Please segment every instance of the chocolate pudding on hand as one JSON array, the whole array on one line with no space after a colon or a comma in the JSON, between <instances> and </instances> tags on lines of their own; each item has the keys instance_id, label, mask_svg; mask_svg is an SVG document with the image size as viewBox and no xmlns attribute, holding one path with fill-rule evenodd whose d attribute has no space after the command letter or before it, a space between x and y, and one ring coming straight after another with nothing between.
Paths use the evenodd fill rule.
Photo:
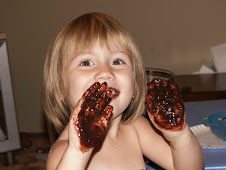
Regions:
<instances>
[{"instance_id":1,"label":"chocolate pudding on hand","mask_svg":"<svg viewBox=\"0 0 226 170\"><path fill-rule=\"evenodd\" d=\"M170 81L158 79L155 79L150 82L148 82L147 87L148 87L148 91L146 95L146 104L149 114L154 115L154 121L160 126L168 130L179 130L183 128L184 122L184 111L185 113L184 106L182 96L175 82L174 81Z\"/></svg>"},{"instance_id":2,"label":"chocolate pudding on hand","mask_svg":"<svg viewBox=\"0 0 226 170\"><path fill-rule=\"evenodd\" d=\"M82 103L80 112L78 114L77 118L74 118L74 126L77 131L80 138L81 147L80 150L84 152L89 148L93 148L100 143L112 115L113 107L114 106L109 105L110 101L115 98L119 95L119 93L116 89L107 87L107 83L105 82L101 84L99 82L95 82L83 95L83 101Z\"/></svg>"}]
</instances>

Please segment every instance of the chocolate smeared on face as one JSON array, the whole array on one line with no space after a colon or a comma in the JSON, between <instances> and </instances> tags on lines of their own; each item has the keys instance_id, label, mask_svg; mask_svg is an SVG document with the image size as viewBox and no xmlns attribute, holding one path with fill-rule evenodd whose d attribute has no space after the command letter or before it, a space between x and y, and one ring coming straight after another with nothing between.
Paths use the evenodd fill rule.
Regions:
<instances>
[{"instance_id":1,"label":"chocolate smeared on face","mask_svg":"<svg viewBox=\"0 0 226 170\"><path fill-rule=\"evenodd\" d=\"M150 114L154 115L154 121L160 126L166 129L178 130L183 128L184 120L184 106L182 96L180 93L178 88L175 82L171 81L163 80L159 79L155 79L153 80L147 84L148 88L148 91L146 95L146 103L147 109L150 113Z\"/></svg>"},{"instance_id":2,"label":"chocolate smeared on face","mask_svg":"<svg viewBox=\"0 0 226 170\"><path fill-rule=\"evenodd\" d=\"M110 98L113 99L117 98L119 96L120 92L119 91L115 89L110 87L111 88L107 88L111 91L111 95Z\"/></svg>"},{"instance_id":3,"label":"chocolate smeared on face","mask_svg":"<svg viewBox=\"0 0 226 170\"><path fill-rule=\"evenodd\" d=\"M100 143L103 137L108 124L112 115L113 107L114 106L109 105L112 99L117 98L115 97L119 96L119 91L113 88L107 88L107 84L106 82L101 84L99 82L95 82L83 95L84 100L83 101L80 112L78 113L78 117L74 121L74 125L76 130L77 130L80 140L81 147L81 151L84 152L88 151L89 148L93 148Z\"/></svg>"}]
</instances>

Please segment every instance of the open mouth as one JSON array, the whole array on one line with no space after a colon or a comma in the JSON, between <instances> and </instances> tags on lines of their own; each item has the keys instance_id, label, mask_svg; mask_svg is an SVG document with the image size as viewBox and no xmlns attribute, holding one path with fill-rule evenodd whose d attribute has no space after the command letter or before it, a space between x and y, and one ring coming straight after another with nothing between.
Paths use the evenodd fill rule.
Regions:
<instances>
[{"instance_id":1,"label":"open mouth","mask_svg":"<svg viewBox=\"0 0 226 170\"><path fill-rule=\"evenodd\" d=\"M110 87L108 89L112 92L110 98L113 99L114 99L118 97L120 93L119 90L118 90L114 88Z\"/></svg>"}]
</instances>

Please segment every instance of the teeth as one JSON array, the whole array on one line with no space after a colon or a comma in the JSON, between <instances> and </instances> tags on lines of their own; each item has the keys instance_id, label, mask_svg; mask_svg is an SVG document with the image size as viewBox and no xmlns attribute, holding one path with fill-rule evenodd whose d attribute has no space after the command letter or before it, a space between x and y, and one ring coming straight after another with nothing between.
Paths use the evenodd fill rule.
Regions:
<instances>
[{"instance_id":1,"label":"teeth","mask_svg":"<svg viewBox=\"0 0 226 170\"><path fill-rule=\"evenodd\" d=\"M116 95L116 91L112 89L112 94L113 96Z\"/></svg>"},{"instance_id":2,"label":"teeth","mask_svg":"<svg viewBox=\"0 0 226 170\"><path fill-rule=\"evenodd\" d=\"M108 88L110 89L112 93L112 97L118 97L120 93L119 91L113 88Z\"/></svg>"}]
</instances>

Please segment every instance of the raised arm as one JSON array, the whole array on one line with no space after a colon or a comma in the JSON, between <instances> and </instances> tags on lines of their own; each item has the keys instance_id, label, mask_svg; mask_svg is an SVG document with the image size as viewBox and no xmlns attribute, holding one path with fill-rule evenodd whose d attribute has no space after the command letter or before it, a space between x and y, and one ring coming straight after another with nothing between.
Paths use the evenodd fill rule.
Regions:
<instances>
[{"instance_id":1,"label":"raised arm","mask_svg":"<svg viewBox=\"0 0 226 170\"><path fill-rule=\"evenodd\" d=\"M112 98L116 98L118 94L116 90L107 88L107 84L105 83L99 84L101 83L96 82L84 93L77 106L74 110L71 116L68 126L68 134L61 134L64 135L68 135L68 140L58 140L50 153L47 164L47 170L58 169L66 170L75 169L85 169L88 163L94 148L101 142L108 124L110 120L112 113L113 107L109 104Z\"/></svg>"},{"instance_id":2,"label":"raised arm","mask_svg":"<svg viewBox=\"0 0 226 170\"><path fill-rule=\"evenodd\" d=\"M161 139L161 135L156 136L156 147L159 143L160 147L158 151L162 154L157 153L163 161L154 158L167 169L186 169L199 170L203 169L203 155L202 150L198 142L188 126L185 121L185 112L182 98L177 86L176 83L168 81L162 80L154 80L148 84L148 92L146 96L146 103L149 117L154 126L161 132L165 139ZM156 152L158 150L153 150Z\"/></svg>"}]
</instances>

